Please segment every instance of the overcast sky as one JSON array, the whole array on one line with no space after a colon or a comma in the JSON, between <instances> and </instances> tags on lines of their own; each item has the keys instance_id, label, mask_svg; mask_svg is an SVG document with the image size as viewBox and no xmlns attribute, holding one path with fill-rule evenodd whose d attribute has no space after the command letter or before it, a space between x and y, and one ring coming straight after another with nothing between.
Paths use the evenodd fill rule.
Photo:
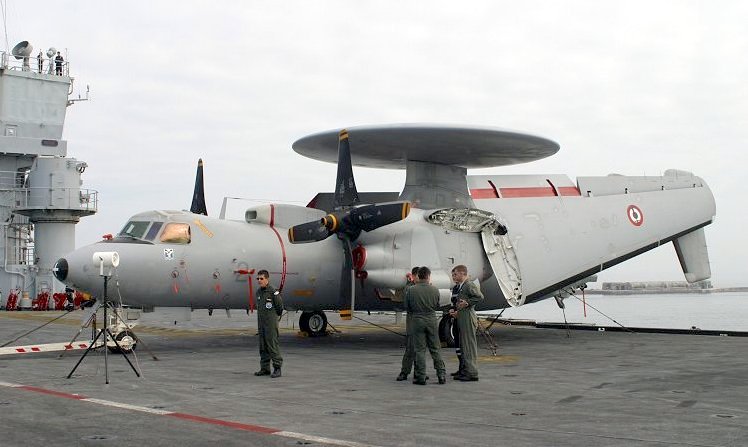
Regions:
<instances>
[{"instance_id":1,"label":"overcast sky","mask_svg":"<svg viewBox=\"0 0 748 447\"><path fill-rule=\"evenodd\" d=\"M8 46L27 39L39 50L53 46L67 54L77 93L90 84L92 100L69 107L64 135L70 156L88 162L83 187L99 190L100 212L77 225L77 246L92 243L106 233L116 233L131 215L148 209L189 209L197 158L205 159L208 212L217 216L224 195L305 204L316 192L333 190L335 166L303 158L290 149L294 140L316 131L365 124L429 122L494 126L537 134L557 141L562 149L552 158L524 165L471 171L476 174L567 174L573 179L585 175L660 175L669 167L691 171L707 180L717 200L717 221L706 229L714 282L723 286L747 284L745 218L748 155L748 3L737 1L597 1L531 2L343 1L225 2L155 1L147 2L6 0ZM671 243L600 274L600 281L639 280L684 280ZM359 190L401 190L404 172L354 168ZM246 204L235 202L228 209L235 218L242 215Z\"/></svg>"}]
</instances>

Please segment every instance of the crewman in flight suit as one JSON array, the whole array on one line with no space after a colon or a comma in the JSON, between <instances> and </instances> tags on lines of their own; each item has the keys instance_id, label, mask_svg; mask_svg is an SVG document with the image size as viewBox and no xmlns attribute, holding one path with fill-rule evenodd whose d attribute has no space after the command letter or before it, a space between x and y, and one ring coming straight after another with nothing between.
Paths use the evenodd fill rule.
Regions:
<instances>
[{"instance_id":1,"label":"crewman in flight suit","mask_svg":"<svg viewBox=\"0 0 748 447\"><path fill-rule=\"evenodd\" d=\"M454 292L456 292L457 309L452 309L448 312L456 319L459 327L459 335L460 347L462 352L463 368L453 379L461 381L478 381L477 358L477 341L476 332L478 321L474 306L484 298L479 288L472 282L468 280L468 271L465 265L457 265L452 270L452 279L455 283Z\"/></svg>"},{"instance_id":2,"label":"crewman in flight suit","mask_svg":"<svg viewBox=\"0 0 748 447\"><path fill-rule=\"evenodd\" d=\"M257 277L260 287L256 293L257 308L260 361L261 369L253 374L257 376L269 375L273 378L281 377L282 358L279 347L279 337L278 326L279 318L283 312L283 302L279 291L269 284L269 274L267 270L258 270ZM273 368L272 374L269 367L272 360Z\"/></svg>"},{"instance_id":3,"label":"crewman in flight suit","mask_svg":"<svg viewBox=\"0 0 748 447\"><path fill-rule=\"evenodd\" d=\"M441 346L437 334L437 321L435 312L439 309L439 291L430 282L430 270L426 267L419 267L417 283L405 291L404 305L406 310L411 318L411 323L408 328L408 335L413 338L415 350L414 384L426 385L425 362L425 356L427 347L430 352L437 375L439 384L446 384L446 369L439 351Z\"/></svg>"},{"instance_id":4,"label":"crewman in flight suit","mask_svg":"<svg viewBox=\"0 0 748 447\"><path fill-rule=\"evenodd\" d=\"M413 336L407 335L412 324L411 320L412 320L410 313L406 313L406 349L402 359L402 363L401 370L396 379L398 381L402 381L406 380L412 369L415 359L415 348L413 342ZM418 271L420 267L417 266L412 268L410 276L407 277L407 282L403 292L404 293L415 284Z\"/></svg>"}]
</instances>

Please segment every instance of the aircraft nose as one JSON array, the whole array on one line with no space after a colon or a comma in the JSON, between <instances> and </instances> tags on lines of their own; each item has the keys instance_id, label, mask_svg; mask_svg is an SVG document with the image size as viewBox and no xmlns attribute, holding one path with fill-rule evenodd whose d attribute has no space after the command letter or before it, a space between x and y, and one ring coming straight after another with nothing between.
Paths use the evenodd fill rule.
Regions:
<instances>
[{"instance_id":1,"label":"aircraft nose","mask_svg":"<svg viewBox=\"0 0 748 447\"><path fill-rule=\"evenodd\" d=\"M64 282L68 275L69 268L68 261L64 258L60 258L55 264L52 270L54 275L59 282Z\"/></svg>"}]
</instances>

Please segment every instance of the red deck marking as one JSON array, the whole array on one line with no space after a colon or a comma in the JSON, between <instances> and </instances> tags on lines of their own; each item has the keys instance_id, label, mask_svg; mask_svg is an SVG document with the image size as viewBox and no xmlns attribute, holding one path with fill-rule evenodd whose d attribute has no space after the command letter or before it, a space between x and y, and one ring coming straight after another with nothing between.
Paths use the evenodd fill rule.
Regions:
<instances>
[{"instance_id":1,"label":"red deck marking","mask_svg":"<svg viewBox=\"0 0 748 447\"><path fill-rule=\"evenodd\" d=\"M274 226L274 206L272 203L270 206L271 210L270 227L276 235L278 239L281 248L282 254L282 265L281 280L278 289L280 291L282 291L284 286L287 270L287 261L285 247L281 236L277 230Z\"/></svg>"},{"instance_id":2,"label":"red deck marking","mask_svg":"<svg viewBox=\"0 0 748 447\"><path fill-rule=\"evenodd\" d=\"M33 352L40 352L41 350L40 348L36 347L32 347L31 350Z\"/></svg>"},{"instance_id":3,"label":"red deck marking","mask_svg":"<svg viewBox=\"0 0 748 447\"><path fill-rule=\"evenodd\" d=\"M55 391L37 387L31 386L24 386L26 385L18 387L18 388L40 393L45 394L71 399L79 400L87 398L85 396L66 393Z\"/></svg>"},{"instance_id":4,"label":"red deck marking","mask_svg":"<svg viewBox=\"0 0 748 447\"><path fill-rule=\"evenodd\" d=\"M86 397L82 395L70 394L32 386L0 382L0 386L9 387L70 399L133 411L173 417L187 421L202 423L262 434L281 436L293 439L298 439L325 444L358 447L366 447L366 444L316 436L280 430L275 428L229 421L183 413L158 410L140 406Z\"/></svg>"},{"instance_id":5,"label":"red deck marking","mask_svg":"<svg viewBox=\"0 0 748 447\"><path fill-rule=\"evenodd\" d=\"M25 349L21 348L16 348L16 351L20 353L24 353L26 352Z\"/></svg>"},{"instance_id":6,"label":"red deck marking","mask_svg":"<svg viewBox=\"0 0 748 447\"><path fill-rule=\"evenodd\" d=\"M278 429L254 425L216 419L181 413L169 413L164 416L168 416L186 420L227 427L258 433L272 434L282 431Z\"/></svg>"}]
</instances>

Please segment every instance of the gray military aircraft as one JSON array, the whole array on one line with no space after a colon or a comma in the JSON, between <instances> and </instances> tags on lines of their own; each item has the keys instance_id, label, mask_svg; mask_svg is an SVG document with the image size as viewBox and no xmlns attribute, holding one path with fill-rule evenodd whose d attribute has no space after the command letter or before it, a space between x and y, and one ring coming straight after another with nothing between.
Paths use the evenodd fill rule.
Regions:
<instances>
[{"instance_id":1,"label":"gray military aircraft","mask_svg":"<svg viewBox=\"0 0 748 447\"><path fill-rule=\"evenodd\" d=\"M668 169L662 176L620 176L578 177L575 183L566 175L467 175L467 169L517 164L537 160L557 153L560 145L542 137L492 128L412 124L355 127L312 134L292 144L297 154L338 164L335 193L318 193L306 207L275 203L247 208L244 220L224 219L225 206L219 218L208 217L203 192L202 162L198 168L191 211L148 211L132 216L118 235L79 249L59 260L54 269L58 281L101 298L103 285L98 268L91 263L93 252L118 251L121 261L115 273L123 303L134 306L185 307L193 309L254 309L253 272L267 268L283 293L286 310L301 311L299 327L313 336L326 333L326 310L339 310L342 318L350 318L351 310L399 310L407 274L414 265L430 266L433 284L441 290L444 304L449 302L450 272L455 265L466 264L486 297L479 310L519 306L551 297L563 298L598 272L672 241L687 281L694 282L711 277L704 228L715 219L715 199L704 180L688 172ZM403 192L357 193L351 165L407 170ZM451 329L444 318L440 330L443 340L449 341Z\"/></svg>"}]
</instances>

